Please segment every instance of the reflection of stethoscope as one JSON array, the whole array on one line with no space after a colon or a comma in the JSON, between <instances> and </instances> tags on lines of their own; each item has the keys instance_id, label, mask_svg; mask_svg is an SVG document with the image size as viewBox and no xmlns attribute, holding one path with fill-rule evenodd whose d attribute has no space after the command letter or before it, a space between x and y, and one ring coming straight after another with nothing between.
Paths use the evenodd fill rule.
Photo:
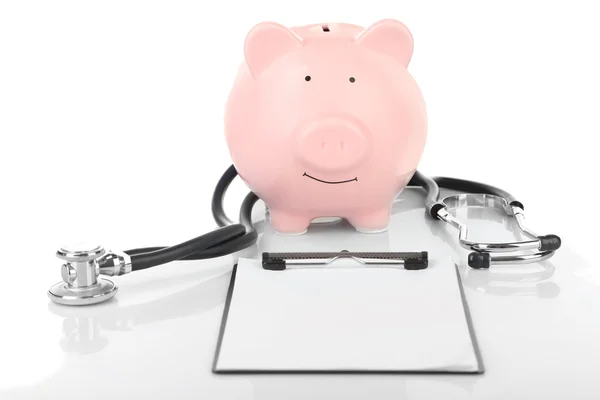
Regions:
<instances>
[{"instance_id":1,"label":"reflection of stethoscope","mask_svg":"<svg viewBox=\"0 0 600 400\"><path fill-rule=\"evenodd\" d=\"M75 305L95 304L109 299L116 294L117 287L112 281L97 277L101 275L116 276L179 260L196 260L214 258L237 252L250 246L256 242L258 235L251 218L252 208L259 198L250 191L240 206L239 223L235 223L226 216L223 207L223 200L228 187L238 173L232 165L220 179L215 189L212 201L212 214L220 228L186 242L169 247L153 247L128 250L123 252L109 251L100 246L86 246L64 247L57 251L57 256L65 261L61 270L63 281L52 286L48 292L50 299L60 304ZM471 251L468 258L469 267L483 270L494 264L508 264L537 262L551 257L561 244L560 238L555 235L538 236L525 227L523 205L507 192L486 184L470 181L443 177L429 178L416 171L408 185L422 187L426 192L426 208L432 218L442 220L458 230L460 246ZM528 240L500 243L480 243L468 240L468 227L452 215L449 210L472 206L497 208L514 217L521 232L527 236ZM446 197L440 201L440 187L465 193Z\"/></svg>"},{"instance_id":2,"label":"reflection of stethoscope","mask_svg":"<svg viewBox=\"0 0 600 400\"><path fill-rule=\"evenodd\" d=\"M115 308L98 308L82 313L76 308L50 304L49 308L52 313L63 318L63 334L60 344L63 351L84 354L91 354L102 350L109 343L104 333L109 332L130 331L138 327L158 321L165 321L202 313L223 304L223 299L221 295L228 285L230 278L228 273L223 273L205 280L205 275L195 272L174 278L175 285L183 282L192 283L192 286L144 303L127 305L120 305Z\"/></svg>"}]
</instances>

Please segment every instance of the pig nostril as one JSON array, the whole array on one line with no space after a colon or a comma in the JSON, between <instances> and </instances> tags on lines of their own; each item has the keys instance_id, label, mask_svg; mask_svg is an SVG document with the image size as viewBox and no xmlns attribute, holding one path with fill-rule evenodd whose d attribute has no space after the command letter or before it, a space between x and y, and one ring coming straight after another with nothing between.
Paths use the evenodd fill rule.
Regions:
<instances>
[{"instance_id":1,"label":"pig nostril","mask_svg":"<svg viewBox=\"0 0 600 400\"><path fill-rule=\"evenodd\" d=\"M326 149L326 144L325 142L321 142L321 149L324 150Z\"/></svg>"},{"instance_id":2,"label":"pig nostril","mask_svg":"<svg viewBox=\"0 0 600 400\"><path fill-rule=\"evenodd\" d=\"M344 141L340 141L340 150L343 151L345 146L345 145Z\"/></svg>"}]
</instances>

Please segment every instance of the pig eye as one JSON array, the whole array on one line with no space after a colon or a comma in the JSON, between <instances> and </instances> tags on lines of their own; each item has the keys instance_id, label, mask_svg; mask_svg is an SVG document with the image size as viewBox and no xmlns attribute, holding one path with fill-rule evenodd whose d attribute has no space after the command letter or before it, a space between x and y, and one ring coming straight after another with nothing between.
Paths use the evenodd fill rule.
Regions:
<instances>
[{"instance_id":1,"label":"pig eye","mask_svg":"<svg viewBox=\"0 0 600 400\"><path fill-rule=\"evenodd\" d=\"M311 80L311 76L310 75L306 75L308 76L305 76L305 81L310 81Z\"/></svg>"},{"instance_id":2,"label":"pig eye","mask_svg":"<svg viewBox=\"0 0 600 400\"><path fill-rule=\"evenodd\" d=\"M350 77L349 80L352 84L353 83L355 82L355 78L354 77Z\"/></svg>"}]
</instances>

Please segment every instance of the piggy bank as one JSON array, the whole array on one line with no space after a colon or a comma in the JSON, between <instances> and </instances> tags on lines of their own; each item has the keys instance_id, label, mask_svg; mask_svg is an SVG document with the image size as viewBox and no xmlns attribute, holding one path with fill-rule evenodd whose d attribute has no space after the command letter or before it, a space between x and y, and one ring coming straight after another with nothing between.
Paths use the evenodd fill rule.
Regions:
<instances>
[{"instance_id":1,"label":"piggy bank","mask_svg":"<svg viewBox=\"0 0 600 400\"><path fill-rule=\"evenodd\" d=\"M268 207L273 231L284 234L302 234L314 219L322 217L342 217L360 232L381 232L387 229L393 202L412 177L424 151L427 129L426 107L419 87L407 69L413 53L413 38L406 26L398 21L386 19L365 28L350 24L338 23L318 24L289 28L273 22L260 23L250 30L244 42L244 61L240 67L227 101L225 113L225 136L233 163L243 181Z\"/></svg>"}]
</instances>

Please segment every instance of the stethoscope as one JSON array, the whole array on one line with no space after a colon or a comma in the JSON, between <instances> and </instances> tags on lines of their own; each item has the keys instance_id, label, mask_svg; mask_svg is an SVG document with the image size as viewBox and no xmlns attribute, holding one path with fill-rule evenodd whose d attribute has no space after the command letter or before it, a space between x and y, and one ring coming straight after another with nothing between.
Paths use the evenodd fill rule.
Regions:
<instances>
[{"instance_id":1,"label":"stethoscope","mask_svg":"<svg viewBox=\"0 0 600 400\"><path fill-rule=\"evenodd\" d=\"M56 303L68 305L86 305L99 303L110 299L117 293L118 287L113 281L98 276L117 276L179 260L197 260L215 258L238 252L255 244L259 236L253 224L251 215L253 207L259 198L251 191L241 203L238 223L228 218L223 209L224 197L229 186L238 174L233 164L226 171L217 183L212 200L212 215L220 228L185 242L169 247L152 247L118 251L107 250L100 246L80 245L58 248L56 256L66 262L61 266L62 281L52 286L47 294ZM477 269L486 269L498 264L521 264L541 261L550 258L561 245L561 238L556 235L537 235L526 227L523 204L508 192L483 183L446 177L426 177L417 170L408 185L422 187L426 193L425 203L428 214L434 219L444 221L458 231L458 239L461 247L472 251L468 256L468 266ZM476 242L468 239L468 227L451 214L449 210L474 206L495 208L516 219L519 230L529 239L513 242L493 243ZM462 193L440 199L440 187Z\"/></svg>"}]
</instances>

